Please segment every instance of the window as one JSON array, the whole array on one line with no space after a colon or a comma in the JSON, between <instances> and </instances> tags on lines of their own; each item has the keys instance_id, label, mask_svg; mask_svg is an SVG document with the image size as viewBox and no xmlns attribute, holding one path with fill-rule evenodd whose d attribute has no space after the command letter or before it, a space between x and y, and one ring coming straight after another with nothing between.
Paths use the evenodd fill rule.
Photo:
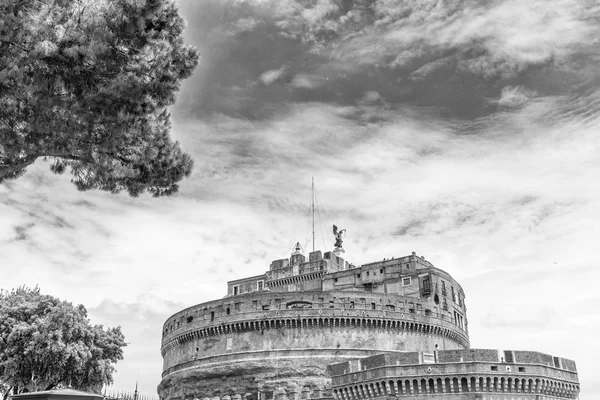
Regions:
<instances>
[{"instance_id":1,"label":"window","mask_svg":"<svg viewBox=\"0 0 600 400\"><path fill-rule=\"evenodd\" d=\"M211 316L211 321L214 321L214 316L215 312L213 311L212 310L210 314Z\"/></svg>"},{"instance_id":2,"label":"window","mask_svg":"<svg viewBox=\"0 0 600 400\"><path fill-rule=\"evenodd\" d=\"M334 278L334 282L337 283L338 282L338 278Z\"/></svg>"},{"instance_id":3,"label":"window","mask_svg":"<svg viewBox=\"0 0 600 400\"><path fill-rule=\"evenodd\" d=\"M384 272L384 270L382 269L380 269L380 273L383 274Z\"/></svg>"},{"instance_id":4,"label":"window","mask_svg":"<svg viewBox=\"0 0 600 400\"><path fill-rule=\"evenodd\" d=\"M354 309L355 308L355 304L354 301L351 301L349 307L350 309Z\"/></svg>"},{"instance_id":5,"label":"window","mask_svg":"<svg viewBox=\"0 0 600 400\"><path fill-rule=\"evenodd\" d=\"M431 294L431 282L429 277L428 276L424 278L422 282L422 295L425 296L430 296Z\"/></svg>"},{"instance_id":6,"label":"window","mask_svg":"<svg viewBox=\"0 0 600 400\"><path fill-rule=\"evenodd\" d=\"M465 329L464 328L463 316L459 313L455 311L454 310L454 314L455 324L461 328L461 329ZM504 361L503 358L502 361Z\"/></svg>"},{"instance_id":7,"label":"window","mask_svg":"<svg viewBox=\"0 0 600 400\"><path fill-rule=\"evenodd\" d=\"M376 304L375 303L371 303L371 309L374 310L376 309Z\"/></svg>"},{"instance_id":8,"label":"window","mask_svg":"<svg viewBox=\"0 0 600 400\"><path fill-rule=\"evenodd\" d=\"M360 274L356 274L356 277L359 278L361 277Z\"/></svg>"},{"instance_id":9,"label":"window","mask_svg":"<svg viewBox=\"0 0 600 400\"><path fill-rule=\"evenodd\" d=\"M525 372L525 370L526 372L525 367L518 367L518 371L521 372Z\"/></svg>"},{"instance_id":10,"label":"window","mask_svg":"<svg viewBox=\"0 0 600 400\"><path fill-rule=\"evenodd\" d=\"M264 286L264 280L261 280L257 281L257 291L262 291Z\"/></svg>"},{"instance_id":11,"label":"window","mask_svg":"<svg viewBox=\"0 0 600 400\"><path fill-rule=\"evenodd\" d=\"M334 308L334 301L329 301L329 308Z\"/></svg>"},{"instance_id":12,"label":"window","mask_svg":"<svg viewBox=\"0 0 600 400\"><path fill-rule=\"evenodd\" d=\"M263 305L262 308L262 310L266 310L265 311L270 309L270 306L268 305Z\"/></svg>"},{"instance_id":13,"label":"window","mask_svg":"<svg viewBox=\"0 0 600 400\"><path fill-rule=\"evenodd\" d=\"M395 311L395 306L393 305L386 305L386 309L389 311Z\"/></svg>"},{"instance_id":14,"label":"window","mask_svg":"<svg viewBox=\"0 0 600 400\"><path fill-rule=\"evenodd\" d=\"M406 277L402 279L402 286L410 286L412 283L411 277Z\"/></svg>"},{"instance_id":15,"label":"window","mask_svg":"<svg viewBox=\"0 0 600 400\"><path fill-rule=\"evenodd\" d=\"M441 281L442 287L442 295L445 296L447 295L445 283L444 281Z\"/></svg>"},{"instance_id":16,"label":"window","mask_svg":"<svg viewBox=\"0 0 600 400\"><path fill-rule=\"evenodd\" d=\"M367 271L366 274L366 276L369 276L369 273L371 272Z\"/></svg>"},{"instance_id":17,"label":"window","mask_svg":"<svg viewBox=\"0 0 600 400\"><path fill-rule=\"evenodd\" d=\"M415 309L413 308L409 308L409 312L413 314L415 313Z\"/></svg>"},{"instance_id":18,"label":"window","mask_svg":"<svg viewBox=\"0 0 600 400\"><path fill-rule=\"evenodd\" d=\"M240 311L241 305L241 304L242 303L238 302L234 304L234 307L235 311Z\"/></svg>"},{"instance_id":19,"label":"window","mask_svg":"<svg viewBox=\"0 0 600 400\"><path fill-rule=\"evenodd\" d=\"M257 300L253 300L252 303L254 311L255 310L259 309L258 308L258 302Z\"/></svg>"},{"instance_id":20,"label":"window","mask_svg":"<svg viewBox=\"0 0 600 400\"><path fill-rule=\"evenodd\" d=\"M230 309L228 306L226 309L226 314L229 315L230 315Z\"/></svg>"},{"instance_id":21,"label":"window","mask_svg":"<svg viewBox=\"0 0 600 400\"><path fill-rule=\"evenodd\" d=\"M234 286L233 287L233 295L238 295L239 293L239 287L240 286L236 285Z\"/></svg>"},{"instance_id":22,"label":"window","mask_svg":"<svg viewBox=\"0 0 600 400\"><path fill-rule=\"evenodd\" d=\"M452 300L456 302L456 297L455 292L453 286L451 288Z\"/></svg>"},{"instance_id":23,"label":"window","mask_svg":"<svg viewBox=\"0 0 600 400\"><path fill-rule=\"evenodd\" d=\"M491 366L491 370L494 371L498 371L498 367L496 366Z\"/></svg>"},{"instance_id":24,"label":"window","mask_svg":"<svg viewBox=\"0 0 600 400\"><path fill-rule=\"evenodd\" d=\"M188 316L190 317L187 317L187 323L191 323L193 321L193 317L192 316Z\"/></svg>"}]
</instances>

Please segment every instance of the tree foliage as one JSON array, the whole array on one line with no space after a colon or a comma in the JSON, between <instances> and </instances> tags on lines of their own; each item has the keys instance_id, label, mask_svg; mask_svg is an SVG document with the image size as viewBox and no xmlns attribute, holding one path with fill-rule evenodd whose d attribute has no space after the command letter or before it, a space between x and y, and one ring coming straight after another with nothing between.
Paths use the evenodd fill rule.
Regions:
<instances>
[{"instance_id":1,"label":"tree foliage","mask_svg":"<svg viewBox=\"0 0 600 400\"><path fill-rule=\"evenodd\" d=\"M178 191L177 183L190 174L194 162L170 136L170 115L166 108L173 104L182 80L190 76L198 61L197 51L183 43L184 22L180 16L173 0L0 0L0 181L21 176L27 167L40 158L52 160L51 171L62 174L69 167L73 176L72 180L80 190L97 189L115 192L126 190L132 197L146 191L156 196L167 195Z\"/></svg>"},{"instance_id":2,"label":"tree foliage","mask_svg":"<svg viewBox=\"0 0 600 400\"><path fill-rule=\"evenodd\" d=\"M30 288L22 287L9 292L0 290L0 388L4 388L5 396L10 392L20 393L25 391L49 390L57 387L70 385L74 388L99 393L103 384L112 384L113 363L123 359L123 348L126 344L119 327L105 329L100 325L91 325L87 317L87 311L83 305L74 306L49 295L41 294L39 288Z\"/></svg>"}]
</instances>

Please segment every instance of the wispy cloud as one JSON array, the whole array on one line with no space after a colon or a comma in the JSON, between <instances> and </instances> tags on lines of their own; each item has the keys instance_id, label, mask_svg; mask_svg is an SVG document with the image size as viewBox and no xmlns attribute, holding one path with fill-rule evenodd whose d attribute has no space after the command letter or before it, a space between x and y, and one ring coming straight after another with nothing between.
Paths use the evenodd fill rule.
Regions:
<instances>
[{"instance_id":1,"label":"wispy cloud","mask_svg":"<svg viewBox=\"0 0 600 400\"><path fill-rule=\"evenodd\" d=\"M272 259L284 257L297 240L308 246L306 219L311 175L316 177L321 220L317 227L319 247L331 247L331 223L347 228L346 248L349 260L358 263L417 252L457 278L466 292L472 346L534 349L577 360L585 400L600 394L589 353L600 321L594 318L598 278L596 240L600 232L600 187L595 183L600 175L600 68L597 42L600 10L595 3L571 0L543 1L461 2L346 1L246 0L180 1L180 7L188 21L187 39L199 47L203 59L193 78L185 83L176 108L173 134L194 157L197 167L176 198L154 199L76 192L66 176L51 176L40 161L20 180L0 185L0 249L4 288L39 283L44 291L86 305L96 323L122 324L130 345L117 375L117 385L129 390L139 374L149 393L160 379L160 329L167 315L183 307L224 296L226 280L264 272Z\"/></svg>"}]
</instances>

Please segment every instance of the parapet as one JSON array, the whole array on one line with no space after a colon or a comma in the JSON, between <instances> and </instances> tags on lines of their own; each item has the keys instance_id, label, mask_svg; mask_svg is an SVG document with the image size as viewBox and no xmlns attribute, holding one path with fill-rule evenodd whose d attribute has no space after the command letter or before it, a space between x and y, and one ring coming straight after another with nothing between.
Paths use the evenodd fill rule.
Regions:
<instances>
[{"instance_id":1,"label":"parapet","mask_svg":"<svg viewBox=\"0 0 600 400\"><path fill-rule=\"evenodd\" d=\"M403 395L414 396L436 394L446 394L448 399L455 399L451 396L472 392L521 393L529 395L541 394L561 398L576 398L579 392L579 382L574 361L534 351L524 351L481 349L466 349L426 352L388 353L331 365L329 371L332 377L333 396L345 400ZM471 397L455 397L462 399L471 399Z\"/></svg>"}]
</instances>

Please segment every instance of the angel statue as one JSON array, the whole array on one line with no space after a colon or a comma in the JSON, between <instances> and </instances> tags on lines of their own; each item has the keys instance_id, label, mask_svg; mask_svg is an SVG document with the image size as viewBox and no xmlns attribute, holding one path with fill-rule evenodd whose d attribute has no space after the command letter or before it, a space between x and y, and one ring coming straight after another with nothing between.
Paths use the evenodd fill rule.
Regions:
<instances>
[{"instance_id":1,"label":"angel statue","mask_svg":"<svg viewBox=\"0 0 600 400\"><path fill-rule=\"evenodd\" d=\"M335 237L335 245L334 243L335 248L342 248L342 234L345 233L346 229L343 229L338 231L338 229L336 225L333 225L333 233Z\"/></svg>"}]
</instances>

